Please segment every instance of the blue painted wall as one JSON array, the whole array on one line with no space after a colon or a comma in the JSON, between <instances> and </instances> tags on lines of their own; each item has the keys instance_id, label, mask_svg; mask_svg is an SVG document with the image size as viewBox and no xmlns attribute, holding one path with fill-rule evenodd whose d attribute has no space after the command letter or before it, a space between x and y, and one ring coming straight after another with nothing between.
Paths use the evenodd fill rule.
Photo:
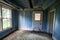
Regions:
<instances>
[{"instance_id":1,"label":"blue painted wall","mask_svg":"<svg viewBox=\"0 0 60 40\"><path fill-rule=\"evenodd\" d=\"M54 30L53 35L57 40L60 40L60 4L55 7L56 9L56 19L54 28L53 32Z\"/></svg>"},{"instance_id":2,"label":"blue painted wall","mask_svg":"<svg viewBox=\"0 0 60 40\"><path fill-rule=\"evenodd\" d=\"M20 11L19 16L19 28L23 28L32 29L32 11ZM45 9L43 13L43 17L42 30L46 32L47 32L47 20L48 16L47 18L48 14L48 11L46 10Z\"/></svg>"},{"instance_id":3,"label":"blue painted wall","mask_svg":"<svg viewBox=\"0 0 60 40\"><path fill-rule=\"evenodd\" d=\"M20 11L19 16L19 28L21 28L32 29L32 11Z\"/></svg>"},{"instance_id":4,"label":"blue painted wall","mask_svg":"<svg viewBox=\"0 0 60 40\"><path fill-rule=\"evenodd\" d=\"M46 32L47 32L47 27L48 15L48 10L44 10L43 13L43 19L42 23L43 21L42 26L42 30Z\"/></svg>"},{"instance_id":5,"label":"blue painted wall","mask_svg":"<svg viewBox=\"0 0 60 40\"><path fill-rule=\"evenodd\" d=\"M18 27L18 17L19 11L15 10L12 10L12 24L13 28L16 27Z\"/></svg>"},{"instance_id":6,"label":"blue painted wall","mask_svg":"<svg viewBox=\"0 0 60 40\"><path fill-rule=\"evenodd\" d=\"M25 21L28 28L32 29L32 11L26 11L25 14L26 12L25 17Z\"/></svg>"},{"instance_id":7,"label":"blue painted wall","mask_svg":"<svg viewBox=\"0 0 60 40\"><path fill-rule=\"evenodd\" d=\"M5 31L0 32L0 38L6 35L15 30L18 26L18 11L14 10L12 10L12 28L4 30Z\"/></svg>"}]
</instances>

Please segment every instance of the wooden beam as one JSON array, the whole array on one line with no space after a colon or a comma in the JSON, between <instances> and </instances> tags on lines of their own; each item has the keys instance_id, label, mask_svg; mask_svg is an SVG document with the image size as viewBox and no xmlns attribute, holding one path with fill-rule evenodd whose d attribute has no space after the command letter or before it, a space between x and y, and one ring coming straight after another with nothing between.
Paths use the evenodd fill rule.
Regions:
<instances>
[{"instance_id":1,"label":"wooden beam","mask_svg":"<svg viewBox=\"0 0 60 40\"><path fill-rule=\"evenodd\" d=\"M29 0L30 8L33 8L32 0Z\"/></svg>"},{"instance_id":2,"label":"wooden beam","mask_svg":"<svg viewBox=\"0 0 60 40\"><path fill-rule=\"evenodd\" d=\"M27 8L23 9L20 9L20 11L43 11L43 9L41 8Z\"/></svg>"},{"instance_id":3,"label":"wooden beam","mask_svg":"<svg viewBox=\"0 0 60 40\"><path fill-rule=\"evenodd\" d=\"M0 4L9 6L10 7L14 9L19 9L15 7L17 5L14 6L5 2L6 1L0 0Z\"/></svg>"}]
</instances>

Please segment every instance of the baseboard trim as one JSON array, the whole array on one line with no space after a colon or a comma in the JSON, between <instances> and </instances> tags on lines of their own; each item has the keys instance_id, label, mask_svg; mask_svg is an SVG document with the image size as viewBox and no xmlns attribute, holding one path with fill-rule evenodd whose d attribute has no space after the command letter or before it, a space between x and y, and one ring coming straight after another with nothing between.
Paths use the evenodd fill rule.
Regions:
<instances>
[{"instance_id":1,"label":"baseboard trim","mask_svg":"<svg viewBox=\"0 0 60 40\"><path fill-rule=\"evenodd\" d=\"M33 32L37 33L41 33L48 34L52 39L52 34L44 31L40 31L30 30L19 29L22 31L32 32L33 34Z\"/></svg>"}]
</instances>

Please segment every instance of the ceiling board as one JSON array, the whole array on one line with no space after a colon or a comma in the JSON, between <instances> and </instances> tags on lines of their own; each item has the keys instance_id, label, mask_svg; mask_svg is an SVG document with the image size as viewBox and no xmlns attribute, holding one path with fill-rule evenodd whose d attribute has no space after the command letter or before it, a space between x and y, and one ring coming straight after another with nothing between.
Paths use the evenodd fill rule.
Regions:
<instances>
[{"instance_id":1,"label":"ceiling board","mask_svg":"<svg viewBox=\"0 0 60 40\"><path fill-rule=\"evenodd\" d=\"M15 0L11 1L13 0L7 0L18 6L22 8L31 8L31 5L29 4L29 0ZM33 9L34 8L39 8L43 7L43 4L48 0L31 0L32 2Z\"/></svg>"}]
</instances>

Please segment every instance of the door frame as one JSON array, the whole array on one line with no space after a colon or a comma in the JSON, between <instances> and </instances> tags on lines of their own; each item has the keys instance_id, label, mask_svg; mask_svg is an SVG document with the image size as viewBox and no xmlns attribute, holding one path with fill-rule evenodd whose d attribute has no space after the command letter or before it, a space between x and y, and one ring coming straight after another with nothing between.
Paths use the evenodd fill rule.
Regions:
<instances>
[{"instance_id":1,"label":"door frame","mask_svg":"<svg viewBox=\"0 0 60 40\"><path fill-rule=\"evenodd\" d=\"M55 24L56 14L56 9L53 9L49 11L48 14L54 12L54 16L53 23L53 28L52 32L53 32L55 27L54 28ZM47 32L49 33L48 29L49 31L49 19L46 20L48 20L47 23ZM48 16L49 18L49 15Z\"/></svg>"},{"instance_id":2,"label":"door frame","mask_svg":"<svg viewBox=\"0 0 60 40\"><path fill-rule=\"evenodd\" d=\"M33 11L32 14L32 30L34 30L33 27L33 17L34 19L33 14L36 13L41 13L42 15L41 14L42 18L41 20L43 21L43 11ZM42 30L42 25L41 27L41 32Z\"/></svg>"}]
</instances>

